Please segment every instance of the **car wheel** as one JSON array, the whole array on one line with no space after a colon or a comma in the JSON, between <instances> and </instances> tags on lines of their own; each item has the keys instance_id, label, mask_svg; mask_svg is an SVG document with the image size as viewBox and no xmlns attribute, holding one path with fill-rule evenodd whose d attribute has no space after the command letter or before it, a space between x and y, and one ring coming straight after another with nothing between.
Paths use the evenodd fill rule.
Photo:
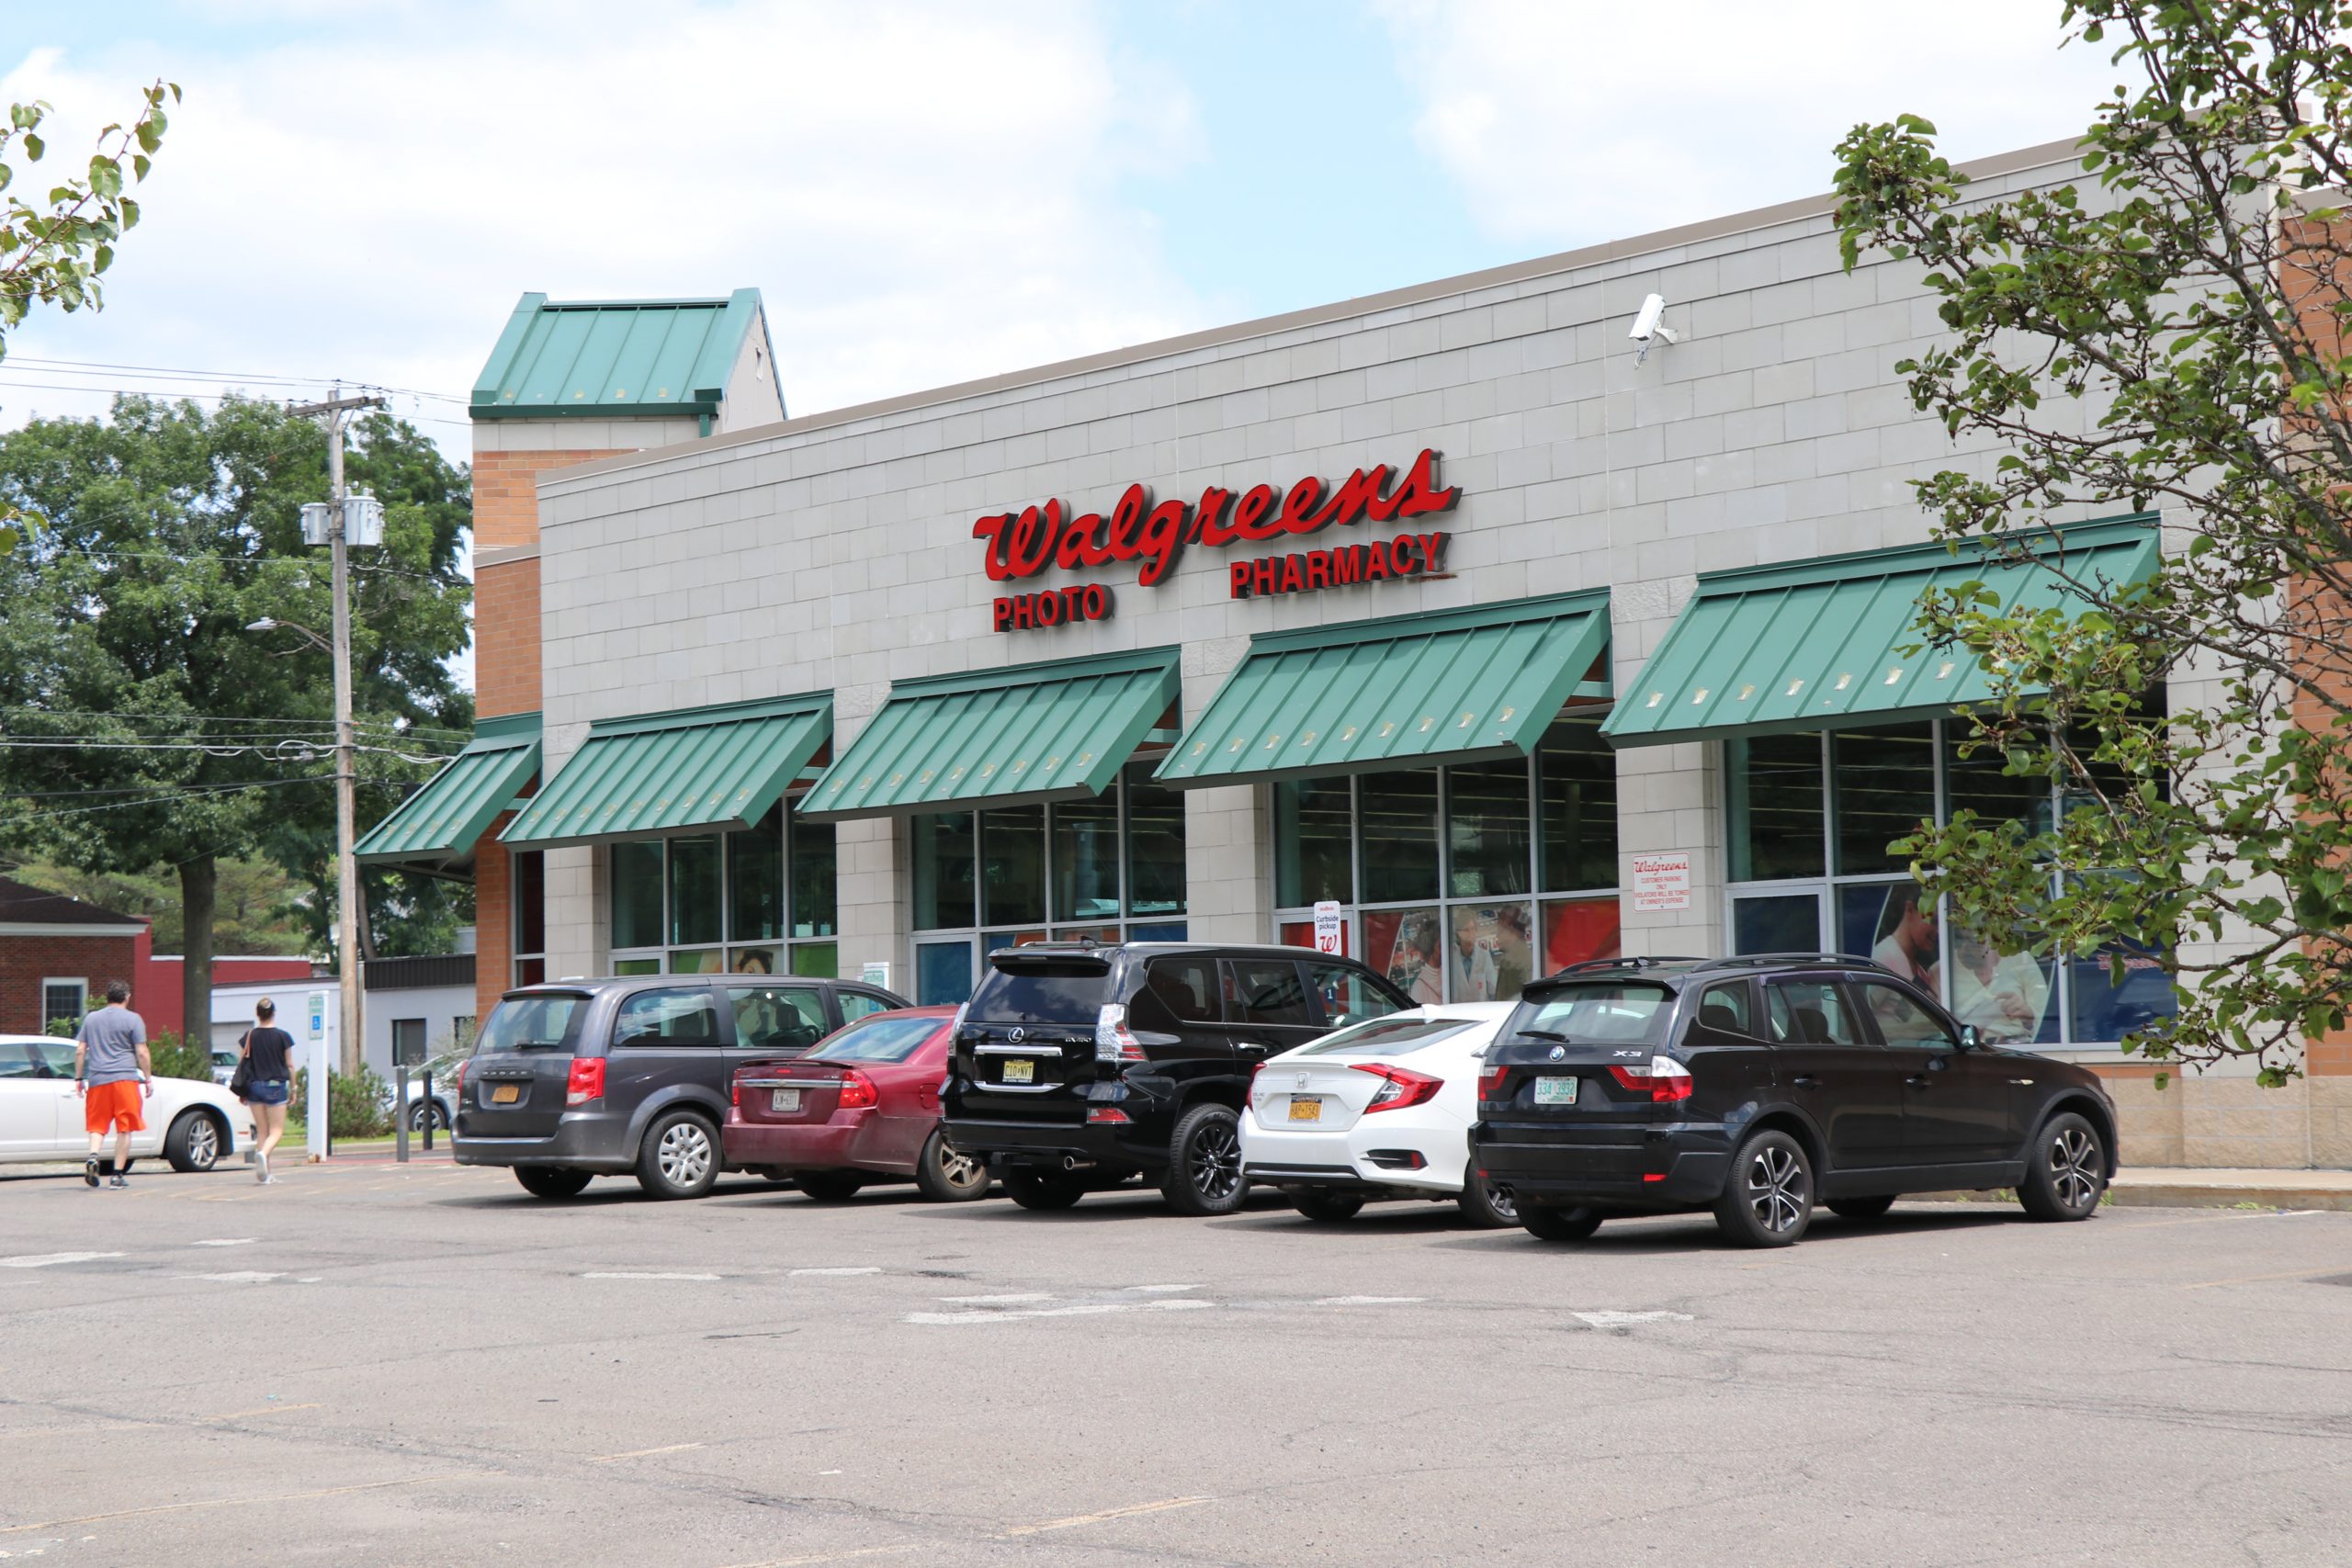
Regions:
<instances>
[{"instance_id":1,"label":"car wheel","mask_svg":"<svg viewBox=\"0 0 2352 1568\"><path fill-rule=\"evenodd\" d=\"M917 1158L916 1185L922 1197L933 1201L963 1201L984 1197L989 1185L986 1166L977 1158L958 1152L947 1144L943 1130L934 1129Z\"/></svg>"},{"instance_id":2,"label":"car wheel","mask_svg":"<svg viewBox=\"0 0 2352 1568\"><path fill-rule=\"evenodd\" d=\"M175 1170L182 1172L204 1172L215 1168L221 1151L221 1133L212 1117L200 1111L186 1111L169 1127L164 1145L164 1156Z\"/></svg>"},{"instance_id":3,"label":"car wheel","mask_svg":"<svg viewBox=\"0 0 2352 1568\"><path fill-rule=\"evenodd\" d=\"M1850 1220L1866 1221L1879 1218L1890 1211L1895 1201L1893 1195L1850 1198L1828 1201L1825 1205L1833 1214Z\"/></svg>"},{"instance_id":4,"label":"car wheel","mask_svg":"<svg viewBox=\"0 0 2352 1568\"><path fill-rule=\"evenodd\" d=\"M531 1195L542 1199L560 1200L576 1197L585 1190L592 1179L592 1172L545 1166L519 1166L513 1168L519 1184Z\"/></svg>"},{"instance_id":5,"label":"car wheel","mask_svg":"<svg viewBox=\"0 0 2352 1568\"><path fill-rule=\"evenodd\" d=\"M666 1200L701 1197L710 1190L718 1174L718 1138L716 1129L704 1116L690 1111L673 1111L658 1116L645 1133L636 1172L640 1185L650 1196Z\"/></svg>"},{"instance_id":6,"label":"car wheel","mask_svg":"<svg viewBox=\"0 0 2352 1568\"><path fill-rule=\"evenodd\" d=\"M1585 1206L1554 1207L1521 1202L1517 1205L1519 1224L1531 1235L1541 1240L1558 1242L1577 1241L1588 1238L1600 1227L1603 1217L1599 1212Z\"/></svg>"},{"instance_id":7,"label":"car wheel","mask_svg":"<svg viewBox=\"0 0 2352 1568\"><path fill-rule=\"evenodd\" d=\"M1509 1228L1521 1224L1521 1211L1510 1184L1482 1178L1474 1167L1464 1171L1464 1185L1458 1201L1462 1213L1474 1224L1483 1228Z\"/></svg>"},{"instance_id":8,"label":"car wheel","mask_svg":"<svg viewBox=\"0 0 2352 1568\"><path fill-rule=\"evenodd\" d=\"M1736 1245L1752 1247L1775 1247L1792 1245L1803 1235L1809 1224L1814 1200L1813 1173L1803 1147L1788 1134L1768 1129L1747 1137L1735 1155L1726 1189L1713 1209L1721 1231Z\"/></svg>"},{"instance_id":9,"label":"car wheel","mask_svg":"<svg viewBox=\"0 0 2352 1568\"><path fill-rule=\"evenodd\" d=\"M1318 1223L1340 1223L1351 1218L1363 1209L1366 1199L1360 1195L1324 1189L1314 1189L1299 1192L1292 1196L1293 1205L1302 1216Z\"/></svg>"},{"instance_id":10,"label":"car wheel","mask_svg":"<svg viewBox=\"0 0 2352 1568\"><path fill-rule=\"evenodd\" d=\"M2098 1130L2082 1115L2065 1111L2045 1123L2032 1147L2026 1178L2018 1191L2021 1205L2031 1218L2044 1222L2080 1221L2096 1213L2107 1185L2105 1147Z\"/></svg>"},{"instance_id":11,"label":"car wheel","mask_svg":"<svg viewBox=\"0 0 2352 1568\"><path fill-rule=\"evenodd\" d=\"M1002 1179L1006 1193L1019 1207L1036 1212L1055 1212L1068 1209L1076 1204L1088 1190L1085 1182L1075 1176L1020 1167L1007 1168Z\"/></svg>"},{"instance_id":12,"label":"car wheel","mask_svg":"<svg viewBox=\"0 0 2352 1568\"><path fill-rule=\"evenodd\" d=\"M422 1132L429 1125L435 1130L446 1130L449 1125L447 1115L441 1106L434 1102L420 1101L411 1108L410 1122L413 1130Z\"/></svg>"},{"instance_id":13,"label":"car wheel","mask_svg":"<svg viewBox=\"0 0 2352 1568\"><path fill-rule=\"evenodd\" d=\"M1248 1182L1242 1172L1238 1119L1235 1111L1222 1104L1205 1103L1193 1106L1179 1118L1170 1140L1170 1162L1161 1180L1162 1196L1178 1213L1194 1216L1216 1216L1238 1212L1247 1197Z\"/></svg>"},{"instance_id":14,"label":"car wheel","mask_svg":"<svg viewBox=\"0 0 2352 1568\"><path fill-rule=\"evenodd\" d=\"M801 1190L813 1201L820 1202L839 1202L854 1197L865 1184L861 1177L847 1172L814 1170L797 1172L797 1180Z\"/></svg>"}]
</instances>

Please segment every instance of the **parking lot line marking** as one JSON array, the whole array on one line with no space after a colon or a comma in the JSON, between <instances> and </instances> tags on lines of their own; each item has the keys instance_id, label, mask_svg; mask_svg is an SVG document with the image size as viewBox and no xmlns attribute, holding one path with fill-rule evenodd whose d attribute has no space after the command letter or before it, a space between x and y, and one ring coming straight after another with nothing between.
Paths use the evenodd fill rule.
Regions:
<instances>
[{"instance_id":1,"label":"parking lot line marking","mask_svg":"<svg viewBox=\"0 0 2352 1568\"><path fill-rule=\"evenodd\" d=\"M1030 1292L980 1295L953 1296L939 1298L943 1303L954 1304L1018 1304L1051 1301L1055 1297L1046 1293Z\"/></svg>"},{"instance_id":2,"label":"parking lot line marking","mask_svg":"<svg viewBox=\"0 0 2352 1568\"><path fill-rule=\"evenodd\" d=\"M705 1445L699 1441L676 1444L593 1457L587 1462L602 1464L625 1460L702 1449Z\"/></svg>"},{"instance_id":3,"label":"parking lot line marking","mask_svg":"<svg viewBox=\"0 0 2352 1568\"><path fill-rule=\"evenodd\" d=\"M1328 1306L1399 1304L1414 1304L1425 1302L1426 1298L1415 1296L1344 1295L1315 1299L1311 1304Z\"/></svg>"},{"instance_id":4,"label":"parking lot line marking","mask_svg":"<svg viewBox=\"0 0 2352 1568\"><path fill-rule=\"evenodd\" d=\"M277 1404L205 1416L196 1418L203 1421L217 1422L282 1414L293 1411L306 1410L324 1407L322 1403L313 1402L289 1404Z\"/></svg>"},{"instance_id":5,"label":"parking lot line marking","mask_svg":"<svg viewBox=\"0 0 2352 1568\"><path fill-rule=\"evenodd\" d=\"M845 1550L839 1551L730 1565L730 1568L810 1568L814 1565L917 1551L925 1543L903 1542L886 1545Z\"/></svg>"},{"instance_id":6,"label":"parking lot line marking","mask_svg":"<svg viewBox=\"0 0 2352 1568\"><path fill-rule=\"evenodd\" d=\"M263 1283L285 1278L284 1272L250 1270L216 1273L182 1275L177 1278L220 1283Z\"/></svg>"},{"instance_id":7,"label":"parking lot line marking","mask_svg":"<svg viewBox=\"0 0 2352 1568\"><path fill-rule=\"evenodd\" d=\"M878 1274L883 1270L877 1266L858 1266L854 1267L824 1267L795 1269L788 1271L790 1277L842 1277Z\"/></svg>"},{"instance_id":8,"label":"parking lot line marking","mask_svg":"<svg viewBox=\"0 0 2352 1568\"><path fill-rule=\"evenodd\" d=\"M252 1244L259 1238L214 1238L198 1240L187 1244L194 1247L222 1247Z\"/></svg>"},{"instance_id":9,"label":"parking lot line marking","mask_svg":"<svg viewBox=\"0 0 2352 1568\"><path fill-rule=\"evenodd\" d=\"M21 1255L0 1258L0 1268L33 1269L123 1258L125 1254L115 1251L82 1251L30 1255Z\"/></svg>"},{"instance_id":10,"label":"parking lot line marking","mask_svg":"<svg viewBox=\"0 0 2352 1568\"><path fill-rule=\"evenodd\" d=\"M1570 1314L1593 1328L1607 1329L1658 1322L1693 1322L1691 1314L1666 1310L1626 1311L1621 1310L1599 1310L1587 1312L1575 1312Z\"/></svg>"},{"instance_id":11,"label":"parking lot line marking","mask_svg":"<svg viewBox=\"0 0 2352 1568\"><path fill-rule=\"evenodd\" d=\"M722 1277L714 1273L662 1271L592 1271L582 1274L580 1278L594 1280L670 1280L717 1281Z\"/></svg>"},{"instance_id":12,"label":"parking lot line marking","mask_svg":"<svg viewBox=\"0 0 2352 1568\"><path fill-rule=\"evenodd\" d=\"M410 1485L422 1485L446 1482L478 1479L482 1472L444 1473L294 1493L227 1497L153 1506L0 1527L0 1536L127 1518L219 1507L241 1507L273 1502L311 1500Z\"/></svg>"},{"instance_id":13,"label":"parking lot line marking","mask_svg":"<svg viewBox=\"0 0 2352 1568\"><path fill-rule=\"evenodd\" d=\"M2307 1269L2238 1277L2185 1284L2179 1288L2186 1290L2199 1290L2242 1283L2268 1281L2322 1277L2335 1270L2327 1269Z\"/></svg>"},{"instance_id":14,"label":"parking lot line marking","mask_svg":"<svg viewBox=\"0 0 2352 1568\"><path fill-rule=\"evenodd\" d=\"M1074 1528L1094 1523L1195 1506L1213 1500L1206 1496L1194 1495L1171 1498L1013 1528L1001 1532L999 1539L1012 1539Z\"/></svg>"}]
</instances>

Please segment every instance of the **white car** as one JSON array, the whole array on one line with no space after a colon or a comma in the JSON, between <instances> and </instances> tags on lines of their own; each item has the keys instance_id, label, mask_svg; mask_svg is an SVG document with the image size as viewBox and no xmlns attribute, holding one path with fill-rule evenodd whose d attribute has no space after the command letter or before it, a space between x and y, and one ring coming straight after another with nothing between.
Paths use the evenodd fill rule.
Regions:
<instances>
[{"instance_id":1,"label":"white car","mask_svg":"<svg viewBox=\"0 0 2352 1568\"><path fill-rule=\"evenodd\" d=\"M79 1160L88 1152L83 1104L74 1086L74 1042L66 1038L0 1033L0 1164ZM153 1096L141 1101L147 1130L131 1136L132 1159L163 1157L179 1171L202 1171L254 1146L254 1127L247 1109L221 1087L209 1082L157 1076ZM109 1134L106 1148L110 1156L114 1136Z\"/></svg>"},{"instance_id":2,"label":"white car","mask_svg":"<svg viewBox=\"0 0 2352 1568\"><path fill-rule=\"evenodd\" d=\"M1330 1222L1351 1218L1371 1199L1456 1201L1474 1224L1501 1229L1520 1223L1509 1189L1479 1180L1467 1168L1468 1131L1477 1113L1477 1078L1484 1053L1516 1005L1498 1002L1430 1006L1400 1011L1348 1027L1267 1060L1254 1072L1240 1134L1246 1178L1281 1189L1309 1219Z\"/></svg>"}]
</instances>

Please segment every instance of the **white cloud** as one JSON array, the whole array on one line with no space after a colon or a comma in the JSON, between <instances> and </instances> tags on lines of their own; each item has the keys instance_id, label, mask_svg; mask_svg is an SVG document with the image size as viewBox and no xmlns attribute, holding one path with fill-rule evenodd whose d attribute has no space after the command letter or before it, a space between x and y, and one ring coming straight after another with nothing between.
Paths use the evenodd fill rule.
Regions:
<instances>
[{"instance_id":1,"label":"white cloud","mask_svg":"<svg viewBox=\"0 0 2352 1568\"><path fill-rule=\"evenodd\" d=\"M1573 0L1378 0L1396 46L1400 73L1419 101L1416 130L1424 148L1458 181L1477 220L1497 234L1550 246L1623 237L1827 191L1835 144L1853 124L1917 112L1937 123L1947 156L1974 157L2078 134L2116 73L2101 46L2058 49L2057 0L1683 0L1671 6Z\"/></svg>"},{"instance_id":2,"label":"white cloud","mask_svg":"<svg viewBox=\"0 0 2352 1568\"><path fill-rule=\"evenodd\" d=\"M1085 0L1034 0L986 7L752 4L665 10L632 0L504 5L411 4L300 30L299 41L229 55L126 45L93 58L31 50L0 90L58 103L57 155L75 155L97 124L136 107L136 86L160 73L187 90L145 191L145 221L122 245L102 316L40 316L10 344L17 355L284 374L341 374L366 382L465 394L519 293L537 288L560 298L663 297L763 288L788 403L801 413L1159 335L1195 325L1201 306L1166 267L1149 219L1119 201L1119 177L1196 155L1188 98L1118 57ZM0 418L96 411L101 401L0 384ZM231 2L222 12L300 19L311 6ZM462 456L463 429L426 426ZM0 364L0 381L33 378L30 368ZM462 420L454 405L424 405L425 415Z\"/></svg>"}]
</instances>

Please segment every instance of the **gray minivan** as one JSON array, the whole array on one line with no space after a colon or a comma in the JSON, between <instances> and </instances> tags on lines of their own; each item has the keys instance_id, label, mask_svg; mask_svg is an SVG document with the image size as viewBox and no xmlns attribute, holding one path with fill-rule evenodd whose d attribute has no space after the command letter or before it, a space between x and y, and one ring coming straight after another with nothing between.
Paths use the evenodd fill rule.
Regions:
<instances>
[{"instance_id":1,"label":"gray minivan","mask_svg":"<svg viewBox=\"0 0 2352 1568\"><path fill-rule=\"evenodd\" d=\"M799 1054L849 1021L909 1005L894 993L861 983L786 976L670 975L553 982L508 991L484 1021L454 1090L457 1105L451 1146L457 1163L512 1168L525 1190L545 1199L574 1197L598 1174L634 1174L648 1194L660 1198L695 1198L708 1191L724 1168L720 1135L734 1069L744 1063Z\"/></svg>"}]
</instances>

